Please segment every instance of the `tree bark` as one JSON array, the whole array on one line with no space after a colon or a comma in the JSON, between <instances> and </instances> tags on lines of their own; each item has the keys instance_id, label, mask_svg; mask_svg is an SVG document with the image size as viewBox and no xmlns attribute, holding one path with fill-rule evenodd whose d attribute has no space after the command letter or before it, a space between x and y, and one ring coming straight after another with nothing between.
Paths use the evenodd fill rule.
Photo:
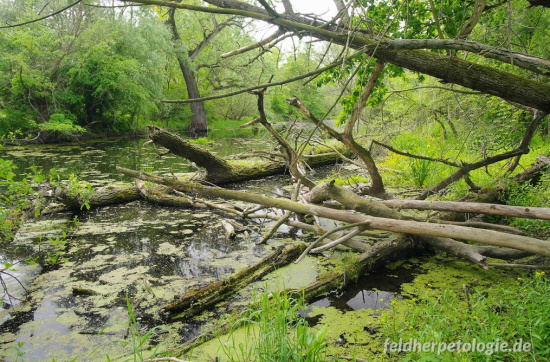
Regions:
<instances>
[{"instance_id":1,"label":"tree bark","mask_svg":"<svg viewBox=\"0 0 550 362\"><path fill-rule=\"evenodd\" d=\"M194 72L191 67L191 60L189 56L180 50L177 49L182 40L179 34L175 20L175 8L169 9L169 13L168 23L172 32L173 41L176 43L176 54L179 66L185 81L187 90L188 99L196 99L201 97L200 93ZM207 134L208 130L208 123L206 113L203 102L194 102L190 105L192 114L188 130L193 137L198 137Z\"/></svg>"},{"instance_id":2,"label":"tree bark","mask_svg":"<svg viewBox=\"0 0 550 362\"><path fill-rule=\"evenodd\" d=\"M228 298L236 293L242 288L264 276L275 269L287 264L294 260L305 248L305 244L299 244L286 247L282 246L277 248L275 251L252 266L244 269L223 280L211 283L203 288L190 290L183 295L176 301L163 307L164 310L171 312L184 311L173 318L188 318L197 314Z\"/></svg>"},{"instance_id":3,"label":"tree bark","mask_svg":"<svg viewBox=\"0 0 550 362\"><path fill-rule=\"evenodd\" d=\"M139 190L137 187L129 185L130 186L110 186L94 189L92 196L89 202L89 207L98 207L121 203L125 203L141 199L141 195ZM68 194L66 189L57 187L54 191L52 196L64 204L70 209L75 210L81 210L83 205L81 200L74 196ZM48 213L47 208L44 213Z\"/></svg>"},{"instance_id":4,"label":"tree bark","mask_svg":"<svg viewBox=\"0 0 550 362\"><path fill-rule=\"evenodd\" d=\"M178 136L161 129L155 126L149 126L149 137L153 142L166 148L178 156L183 157L195 163L197 166L205 168L206 172L201 175L202 180L219 185L249 180L277 174L283 174L288 172L289 168L286 162L266 161L259 161L250 165L237 165L191 143ZM305 158L306 162L312 167L335 162L340 159L336 153L323 153L325 154L313 155Z\"/></svg>"},{"instance_id":5,"label":"tree bark","mask_svg":"<svg viewBox=\"0 0 550 362\"><path fill-rule=\"evenodd\" d=\"M537 219L550 220L550 208L527 207L519 206L513 206L481 203L465 202L431 201L417 200L410 200L394 199L381 202L387 206L394 209L412 209L423 210L446 211L452 212L475 213L494 215L499 215L509 217L517 217Z\"/></svg>"}]
</instances>

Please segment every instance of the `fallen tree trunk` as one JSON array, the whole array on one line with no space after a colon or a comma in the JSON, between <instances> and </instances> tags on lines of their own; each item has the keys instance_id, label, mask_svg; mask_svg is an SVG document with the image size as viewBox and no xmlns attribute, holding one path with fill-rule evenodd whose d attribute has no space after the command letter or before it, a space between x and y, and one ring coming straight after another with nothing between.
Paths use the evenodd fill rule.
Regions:
<instances>
[{"instance_id":1,"label":"fallen tree trunk","mask_svg":"<svg viewBox=\"0 0 550 362\"><path fill-rule=\"evenodd\" d=\"M149 126L149 137L154 143L164 147L174 154L187 159L193 162L198 166L204 168L204 172L200 173L200 179L210 183L221 185L255 179L278 174L284 174L288 173L289 169L287 162L282 162L263 160L250 161L250 165L246 165L221 158L207 150L203 149L180 137L155 126ZM339 154L330 152L316 155L309 155L302 160L312 167L329 164L336 162L340 159ZM343 149L341 153L348 154Z\"/></svg>"},{"instance_id":2,"label":"fallen tree trunk","mask_svg":"<svg viewBox=\"0 0 550 362\"><path fill-rule=\"evenodd\" d=\"M472 241L480 243L522 250L545 256L550 256L550 242L518 235L513 235L490 230L476 229L460 226L435 224L363 215L346 211L336 210L321 206L311 204L307 205L291 201L243 192L205 186L189 181L181 181L171 177L161 177L143 172L117 167L118 171L128 176L169 186L182 191L197 193L204 195L248 202L289 210L297 213L311 215L349 223L364 223L367 228L417 235L448 238Z\"/></svg>"},{"instance_id":3,"label":"fallen tree trunk","mask_svg":"<svg viewBox=\"0 0 550 362\"><path fill-rule=\"evenodd\" d=\"M429 201L417 200L394 199L381 202L387 206L394 209L408 209L427 210L471 213L475 213L513 217L530 218L535 219L550 220L550 208L527 207L468 202Z\"/></svg>"},{"instance_id":4,"label":"fallen tree trunk","mask_svg":"<svg viewBox=\"0 0 550 362\"><path fill-rule=\"evenodd\" d=\"M174 319L193 316L232 296L242 288L264 276L277 268L287 264L294 260L305 248L305 244L298 244L286 247L282 246L277 248L275 251L252 266L244 269L232 275L226 279L214 282L203 288L190 290L183 295L176 301L163 307L164 310L171 312L184 311L174 317Z\"/></svg>"},{"instance_id":5,"label":"fallen tree trunk","mask_svg":"<svg viewBox=\"0 0 550 362\"><path fill-rule=\"evenodd\" d=\"M516 175L512 178L519 183L522 183L531 180L539 178L541 173L545 171L550 165L550 157L542 155L538 155L535 163L528 169Z\"/></svg>"},{"instance_id":6,"label":"fallen tree trunk","mask_svg":"<svg viewBox=\"0 0 550 362\"><path fill-rule=\"evenodd\" d=\"M385 265L391 261L400 260L419 252L423 247L411 239L401 235L396 235L395 237L381 242L375 245L365 252L360 254L339 270L334 269L324 272L318 276L316 281L300 289L290 289L288 292L297 296L297 298L303 298L307 301L311 301L320 296L325 295L332 291L340 290L345 287L348 283L355 281L363 274ZM217 336L228 333L233 325L227 325L221 327L217 326L203 332L198 336L186 342L177 350L177 354L181 355L186 353L195 347Z\"/></svg>"},{"instance_id":7,"label":"fallen tree trunk","mask_svg":"<svg viewBox=\"0 0 550 362\"><path fill-rule=\"evenodd\" d=\"M121 203L125 203L141 199L142 197L140 191L136 186L129 185L127 186L108 186L94 189L88 204L91 207L98 207ZM58 200L64 204L70 209L77 210L81 210L84 202L77 196L72 195L64 188L57 187L50 196Z\"/></svg>"}]
</instances>

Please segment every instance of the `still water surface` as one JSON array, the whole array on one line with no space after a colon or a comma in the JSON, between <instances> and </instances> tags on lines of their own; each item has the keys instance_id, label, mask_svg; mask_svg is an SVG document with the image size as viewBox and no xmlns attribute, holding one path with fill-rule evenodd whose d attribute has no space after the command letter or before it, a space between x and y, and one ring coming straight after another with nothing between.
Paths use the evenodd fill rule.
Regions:
<instances>
[{"instance_id":1,"label":"still water surface","mask_svg":"<svg viewBox=\"0 0 550 362\"><path fill-rule=\"evenodd\" d=\"M127 300L131 303L144 330L167 322L159 312L159 307L170 302L187 289L221 279L256 262L267 254L287 236L283 227L269 245L258 247L255 243L261 236L260 226L252 223L250 232L241 236L231 245L226 242L220 220L229 216L208 210L188 210L158 206L138 201L91 210L77 215L77 227L72 230L66 244L59 246L52 245L48 240L57 238L71 227L72 214L59 214L33 221L23 226L13 243L0 252L0 260L18 263L14 274L26 287L28 294L14 278L5 278L15 298L28 297L26 303L4 296L4 301L15 309L4 308L0 314L2 341L0 354L14 358L19 351L29 360L67 360L78 356L80 360L98 360L107 355L111 358L128 354L131 350L128 340L128 321ZM176 174L196 171L188 161L173 155L158 156L159 150L153 145L143 146L145 139L117 139L86 142L77 144L6 147L0 151L0 157L13 160L21 172L32 166L47 172L54 167L65 179L71 172L96 187L131 181L115 172L115 165L166 174ZM386 288L378 285L357 285L337 295L328 296L313 303L320 306L333 305L345 310L384 307L391 298L398 297L397 290L388 283ZM255 149L273 148L268 141L261 138L223 138L208 147L222 157ZM24 260L40 251L62 247L66 261L58 269L41 270L39 266L27 264ZM277 176L240 184L236 188L263 193L276 193L288 186L288 176ZM199 330L197 320L172 322L166 335L180 343L191 337ZM316 270L305 273L312 281L316 275Z\"/></svg>"}]
</instances>

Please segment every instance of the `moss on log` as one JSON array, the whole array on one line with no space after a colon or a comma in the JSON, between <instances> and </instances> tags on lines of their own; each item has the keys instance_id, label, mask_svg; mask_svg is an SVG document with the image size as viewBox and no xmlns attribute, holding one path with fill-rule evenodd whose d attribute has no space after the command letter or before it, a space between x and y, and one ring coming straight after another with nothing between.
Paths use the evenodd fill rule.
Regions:
<instances>
[{"instance_id":1,"label":"moss on log","mask_svg":"<svg viewBox=\"0 0 550 362\"><path fill-rule=\"evenodd\" d=\"M219 185L250 180L278 174L284 174L288 173L288 166L286 162L262 160L249 161L248 165L237 161L226 160L204 149L199 147L180 137L155 126L149 126L149 137L155 143L166 148L171 152L179 156L187 159L193 162L198 166L204 168L204 172L200 175L203 180L207 182ZM312 167L333 163L338 161L341 157L335 152L329 152L316 155L307 155L303 160ZM342 153L349 154L349 151L342 150Z\"/></svg>"},{"instance_id":2,"label":"moss on log","mask_svg":"<svg viewBox=\"0 0 550 362\"><path fill-rule=\"evenodd\" d=\"M176 319L193 316L209 308L233 295L252 282L264 276L273 270L289 263L298 257L305 249L305 245L300 243L294 245L277 247L275 251L252 266L244 269L232 275L226 279L211 283L203 288L190 290L183 295L176 301L163 307L164 311L174 312L183 311L172 318Z\"/></svg>"}]
</instances>

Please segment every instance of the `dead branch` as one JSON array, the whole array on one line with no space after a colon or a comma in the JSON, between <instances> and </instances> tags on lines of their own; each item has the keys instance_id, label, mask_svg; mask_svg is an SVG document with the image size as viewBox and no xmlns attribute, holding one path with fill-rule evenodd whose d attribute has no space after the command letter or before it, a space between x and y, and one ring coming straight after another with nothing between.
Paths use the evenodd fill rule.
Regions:
<instances>
[{"instance_id":1,"label":"dead branch","mask_svg":"<svg viewBox=\"0 0 550 362\"><path fill-rule=\"evenodd\" d=\"M356 229L349 233L327 244L317 248L311 249L310 253L319 253L325 250L327 250L336 246L358 235L363 231L363 227L360 226L356 228Z\"/></svg>"},{"instance_id":2,"label":"dead branch","mask_svg":"<svg viewBox=\"0 0 550 362\"><path fill-rule=\"evenodd\" d=\"M535 219L550 220L550 208L514 206L481 203L467 202L432 201L418 200L393 199L382 201L383 204L393 209L408 209L427 210L457 212L496 215L511 217L518 217Z\"/></svg>"},{"instance_id":3,"label":"dead branch","mask_svg":"<svg viewBox=\"0 0 550 362\"><path fill-rule=\"evenodd\" d=\"M380 146L387 149L392 152L403 156L418 159L446 164L450 166L456 167L460 167L460 165L459 164L448 159L444 159L428 157L419 155L417 155L402 151L396 149L388 145L375 140L373 140L372 143Z\"/></svg>"},{"instance_id":4,"label":"dead branch","mask_svg":"<svg viewBox=\"0 0 550 362\"><path fill-rule=\"evenodd\" d=\"M299 183L311 189L315 186L315 183L306 176L302 162L299 156L283 137L275 130L267 120L264 107L264 97L265 89L255 92L258 98L257 104L260 117L260 122L270 133L274 137L285 152L291 175L299 181Z\"/></svg>"},{"instance_id":5,"label":"dead branch","mask_svg":"<svg viewBox=\"0 0 550 362\"><path fill-rule=\"evenodd\" d=\"M368 173L371 178L372 182L371 186L366 191L369 195L383 199L392 197L385 190L384 184L370 151L356 142L353 138L346 135L335 130L313 115L309 109L296 97L287 100L288 104L297 108L318 127L325 132L342 143L360 158L364 163Z\"/></svg>"},{"instance_id":6,"label":"dead branch","mask_svg":"<svg viewBox=\"0 0 550 362\"><path fill-rule=\"evenodd\" d=\"M432 187L427 189L416 198L419 200L424 200L429 196L443 190L453 183L468 175L468 173L477 169L488 166L488 165L528 153L529 149L528 147L536 131L542 120L547 114L545 112L534 110L533 114L533 118L521 141L516 149L493 156L484 158L483 160L473 163L468 163L462 162L460 168L444 180Z\"/></svg>"},{"instance_id":7,"label":"dead branch","mask_svg":"<svg viewBox=\"0 0 550 362\"><path fill-rule=\"evenodd\" d=\"M282 224L286 223L287 219L288 220L292 213L290 211L286 211L284 215L278 220L268 233L265 234L261 240L256 243L259 244L257 245L266 243L275 233L279 228ZM301 188L301 182L299 181L294 185L294 190L291 196L291 201L296 201L300 192Z\"/></svg>"},{"instance_id":8,"label":"dead branch","mask_svg":"<svg viewBox=\"0 0 550 362\"><path fill-rule=\"evenodd\" d=\"M247 52L264 46L271 42L276 40L280 37L286 33L279 29L275 33L258 42L226 53L220 55L221 58L227 58Z\"/></svg>"}]
</instances>

